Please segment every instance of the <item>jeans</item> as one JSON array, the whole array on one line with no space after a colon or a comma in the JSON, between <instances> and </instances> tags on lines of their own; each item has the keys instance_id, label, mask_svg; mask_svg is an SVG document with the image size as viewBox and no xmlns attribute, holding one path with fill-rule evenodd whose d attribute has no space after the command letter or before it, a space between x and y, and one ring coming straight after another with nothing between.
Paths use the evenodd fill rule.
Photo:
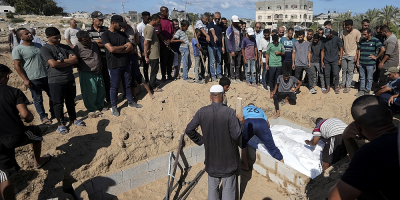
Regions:
<instances>
[{"instance_id":1,"label":"jeans","mask_svg":"<svg viewBox=\"0 0 400 200\"><path fill-rule=\"evenodd\" d=\"M104 85L103 77L101 73L99 74L93 74L89 72L87 72L79 71L79 77L83 101L86 108L89 112L93 112L97 110L101 110L103 108L104 104L105 94L106 96Z\"/></svg>"},{"instance_id":2,"label":"jeans","mask_svg":"<svg viewBox=\"0 0 400 200\"><path fill-rule=\"evenodd\" d=\"M321 83L321 88L325 88L325 82L324 71L320 64L321 63L311 63L311 69L313 70L314 74L313 79L309 81L313 81L314 86L318 85L317 84L317 72Z\"/></svg>"},{"instance_id":3,"label":"jeans","mask_svg":"<svg viewBox=\"0 0 400 200\"><path fill-rule=\"evenodd\" d=\"M236 191L236 179L237 179L235 174L234 174L229 177L224 178L220 178L208 176L208 200L233 200L235 199ZM222 186L221 184L222 192L222 199L219 198L219 194L221 179L222 181Z\"/></svg>"},{"instance_id":4,"label":"jeans","mask_svg":"<svg viewBox=\"0 0 400 200\"><path fill-rule=\"evenodd\" d=\"M191 61L189 48L180 48L180 51L182 56L182 60L183 76L183 80L188 80L188 72L190 68L191 64Z\"/></svg>"},{"instance_id":5,"label":"jeans","mask_svg":"<svg viewBox=\"0 0 400 200\"><path fill-rule=\"evenodd\" d=\"M30 86L29 89L31 92L35 107L36 110L40 117L41 121L43 121L43 119L48 118L48 114L45 111L43 104L43 100L42 91L45 91L49 98L49 105L51 116L53 116L49 118L55 117L53 102L50 92L50 90L47 77L42 78L33 80L30 80L31 84L31 88Z\"/></svg>"},{"instance_id":6,"label":"jeans","mask_svg":"<svg viewBox=\"0 0 400 200\"><path fill-rule=\"evenodd\" d=\"M102 72L104 83L105 88L106 92L106 101L109 102L111 101L110 96L110 86L111 88L110 76L108 70L107 62L106 57L102 58Z\"/></svg>"},{"instance_id":7,"label":"jeans","mask_svg":"<svg viewBox=\"0 0 400 200\"><path fill-rule=\"evenodd\" d=\"M157 87L156 82L156 77L158 73L159 69L159 59L153 59L149 61L149 64L151 68L150 77L150 86L153 90L154 89Z\"/></svg>"},{"instance_id":8,"label":"jeans","mask_svg":"<svg viewBox=\"0 0 400 200\"><path fill-rule=\"evenodd\" d=\"M172 68L174 57L174 53L172 53L172 51L164 45L160 45L160 55L161 73L163 78L165 78L167 75L169 79L170 77L171 79Z\"/></svg>"},{"instance_id":9,"label":"jeans","mask_svg":"<svg viewBox=\"0 0 400 200\"><path fill-rule=\"evenodd\" d=\"M355 67L354 56L343 56L342 61L341 68L342 66L342 85L346 86L347 87L351 87L351 83L353 79L354 67Z\"/></svg>"},{"instance_id":10,"label":"jeans","mask_svg":"<svg viewBox=\"0 0 400 200\"><path fill-rule=\"evenodd\" d=\"M75 82L76 81L72 80L64 83L49 83L50 92L53 100L54 106L54 112L57 119L59 125L66 125L65 119L64 116L64 101L65 103L68 114L70 122L72 122L77 119L76 118L75 102L76 92L76 87Z\"/></svg>"},{"instance_id":11,"label":"jeans","mask_svg":"<svg viewBox=\"0 0 400 200\"><path fill-rule=\"evenodd\" d=\"M262 76L262 83L265 89L266 87L267 89L267 85L269 81L268 82L269 78L269 73L268 75L269 70L266 69L266 63L263 63Z\"/></svg>"},{"instance_id":12,"label":"jeans","mask_svg":"<svg viewBox=\"0 0 400 200\"><path fill-rule=\"evenodd\" d=\"M236 53L235 51L235 56L231 56L230 54L230 71L231 79L239 79L240 77L240 71L241 55L241 51L237 51Z\"/></svg>"},{"instance_id":13,"label":"jeans","mask_svg":"<svg viewBox=\"0 0 400 200\"><path fill-rule=\"evenodd\" d=\"M210 59L210 67L211 77L220 77L221 75L221 47L216 47L208 46L209 55ZM215 69L216 67L216 71Z\"/></svg>"},{"instance_id":14,"label":"jeans","mask_svg":"<svg viewBox=\"0 0 400 200\"><path fill-rule=\"evenodd\" d=\"M269 67L269 81L270 91L274 91L278 76L282 74L282 67Z\"/></svg>"},{"instance_id":15,"label":"jeans","mask_svg":"<svg viewBox=\"0 0 400 200\"><path fill-rule=\"evenodd\" d=\"M328 88L330 85L330 76L332 70L333 72L334 82L334 86L338 86L339 84L339 67L337 63L338 62L326 62L324 63L325 67L325 82Z\"/></svg>"},{"instance_id":16,"label":"jeans","mask_svg":"<svg viewBox=\"0 0 400 200\"><path fill-rule=\"evenodd\" d=\"M195 68L194 66L195 80L198 81L199 81L199 78L200 70L203 66L203 64L201 60L201 56L194 56L195 60Z\"/></svg>"},{"instance_id":17,"label":"jeans","mask_svg":"<svg viewBox=\"0 0 400 200\"><path fill-rule=\"evenodd\" d=\"M255 60L252 59L250 60L251 59L247 60L247 64L245 66L246 78L246 82L249 83L251 82L252 84L256 84L255 75L256 77L255 66Z\"/></svg>"},{"instance_id":18,"label":"jeans","mask_svg":"<svg viewBox=\"0 0 400 200\"><path fill-rule=\"evenodd\" d=\"M303 75L303 69L305 70L309 80L309 89L314 88L315 84L314 78L315 78L314 70L308 66L296 66L295 69L295 77L299 80L301 80Z\"/></svg>"},{"instance_id":19,"label":"jeans","mask_svg":"<svg viewBox=\"0 0 400 200\"><path fill-rule=\"evenodd\" d=\"M296 100L297 98L295 93L293 92L277 92L277 93L273 95L274 105L276 110L279 110L279 102L287 97L290 105L296 105Z\"/></svg>"},{"instance_id":20,"label":"jeans","mask_svg":"<svg viewBox=\"0 0 400 200\"><path fill-rule=\"evenodd\" d=\"M129 104L133 102L131 88L131 82L132 78L131 73L131 65L126 65L128 66L118 67L113 69L109 69L109 71L111 82L110 94L111 100L111 105L116 108L117 104L118 97L118 92L121 80L122 80L123 89L124 89L126 96L126 98Z\"/></svg>"},{"instance_id":21,"label":"jeans","mask_svg":"<svg viewBox=\"0 0 400 200\"><path fill-rule=\"evenodd\" d=\"M370 92L372 88L373 79L374 67L375 66L370 66L360 65L359 69L360 77L360 91L365 90L366 92ZM367 83L366 85L365 80L367 77Z\"/></svg>"}]
</instances>

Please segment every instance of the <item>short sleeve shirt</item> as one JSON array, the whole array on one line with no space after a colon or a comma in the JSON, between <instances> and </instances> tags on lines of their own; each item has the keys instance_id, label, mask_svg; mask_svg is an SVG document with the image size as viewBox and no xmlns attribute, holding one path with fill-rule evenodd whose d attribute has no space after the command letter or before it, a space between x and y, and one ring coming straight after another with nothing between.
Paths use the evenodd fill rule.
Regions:
<instances>
[{"instance_id":1,"label":"short sleeve shirt","mask_svg":"<svg viewBox=\"0 0 400 200\"><path fill-rule=\"evenodd\" d=\"M311 50L311 47L309 42L308 41L304 41L301 43L298 41L296 41L293 46L293 50L295 50L295 65L298 66L307 66L309 65L308 58L308 54Z\"/></svg>"},{"instance_id":2,"label":"short sleeve shirt","mask_svg":"<svg viewBox=\"0 0 400 200\"><path fill-rule=\"evenodd\" d=\"M40 50L42 47L42 45L38 43L33 43L33 46L17 45L19 46L14 47L13 51L12 52L12 56L13 60L19 60L22 62L23 68L25 71L28 78L28 79L33 80L42 78L47 77L47 70L44 62L41 56Z\"/></svg>"},{"instance_id":3,"label":"short sleeve shirt","mask_svg":"<svg viewBox=\"0 0 400 200\"><path fill-rule=\"evenodd\" d=\"M385 51L385 55L389 55L389 59L385 62L383 68L387 69L391 67L397 67L399 64L399 46L398 41L395 35L393 34L392 34L384 41Z\"/></svg>"},{"instance_id":4,"label":"short sleeve shirt","mask_svg":"<svg viewBox=\"0 0 400 200\"><path fill-rule=\"evenodd\" d=\"M189 42L186 32L181 30L179 30L175 33L174 38L175 38L179 40L183 40L185 42L180 44L180 48L189 48Z\"/></svg>"},{"instance_id":5,"label":"short sleeve shirt","mask_svg":"<svg viewBox=\"0 0 400 200\"><path fill-rule=\"evenodd\" d=\"M394 90L395 95L396 94L400 93L400 78L399 78L395 80L390 82L390 83L387 84L387 85L390 89Z\"/></svg>"},{"instance_id":6,"label":"short sleeve shirt","mask_svg":"<svg viewBox=\"0 0 400 200\"><path fill-rule=\"evenodd\" d=\"M205 24L200 20L199 19L196 23L196 27L197 29L201 29L205 30L206 33L208 33L208 28L206 24Z\"/></svg>"},{"instance_id":7,"label":"short sleeve shirt","mask_svg":"<svg viewBox=\"0 0 400 200\"><path fill-rule=\"evenodd\" d=\"M284 47L285 51L285 56L283 62L292 62L292 56L293 46L294 44L297 40L295 38L289 39L286 37L282 37L280 41L280 43L282 43Z\"/></svg>"},{"instance_id":8,"label":"short sleeve shirt","mask_svg":"<svg viewBox=\"0 0 400 200\"><path fill-rule=\"evenodd\" d=\"M324 49L324 62L332 63L333 62L337 62L339 59L339 48L344 46L343 45L342 40L338 37L337 36L333 36L331 39L325 38L323 40L321 46L321 50Z\"/></svg>"},{"instance_id":9,"label":"short sleeve shirt","mask_svg":"<svg viewBox=\"0 0 400 200\"><path fill-rule=\"evenodd\" d=\"M249 38L245 37L242 42L241 47L241 48L245 50L245 58L248 59L254 60L255 58L255 54L256 42L254 38L252 37L251 36L249 40Z\"/></svg>"},{"instance_id":10,"label":"short sleeve shirt","mask_svg":"<svg viewBox=\"0 0 400 200\"><path fill-rule=\"evenodd\" d=\"M345 28L341 33L339 38L343 40L343 56L356 56L357 50L357 45L360 40L361 36L361 32L356 29L354 29L350 32L348 32Z\"/></svg>"},{"instance_id":11,"label":"short sleeve shirt","mask_svg":"<svg viewBox=\"0 0 400 200\"><path fill-rule=\"evenodd\" d=\"M149 59L159 59L160 48L160 44L155 30L154 27L148 24L145 28L143 34L144 32L144 39L150 42L150 50Z\"/></svg>"},{"instance_id":12,"label":"short sleeve shirt","mask_svg":"<svg viewBox=\"0 0 400 200\"><path fill-rule=\"evenodd\" d=\"M98 32L96 29L92 26L94 25L91 25L91 26L87 28L87 30L92 40L96 40L101 39L101 35L106 31L108 30L108 28L104 26L101 26ZM105 54L105 47L102 47L100 48L101 54L104 58Z\"/></svg>"},{"instance_id":13,"label":"short sleeve shirt","mask_svg":"<svg viewBox=\"0 0 400 200\"><path fill-rule=\"evenodd\" d=\"M285 51L284 47L282 43L278 43L276 46L274 43L269 43L267 48L268 48L267 52L265 53L269 54L269 67L278 67L282 66L282 61L281 63L282 57L283 56L277 56L275 53L275 51L284 52L286 52Z\"/></svg>"},{"instance_id":14,"label":"short sleeve shirt","mask_svg":"<svg viewBox=\"0 0 400 200\"><path fill-rule=\"evenodd\" d=\"M298 79L293 76L290 76L288 80L289 81L285 81L283 75L279 75L277 79L277 83L279 84L278 88L278 92L291 92L291 90L293 87L298 81Z\"/></svg>"},{"instance_id":15,"label":"short sleeve shirt","mask_svg":"<svg viewBox=\"0 0 400 200\"><path fill-rule=\"evenodd\" d=\"M57 60L61 60L61 56L64 59L68 59L70 54L71 55L76 55L68 45L60 44L58 46L47 44L45 44L41 49L41 55L46 65L48 72L48 83L65 83L69 81L73 81L75 79L73 73L73 69L72 65L62 68L54 68L49 66L48 61L49 60L53 59L57 61Z\"/></svg>"},{"instance_id":16,"label":"short sleeve shirt","mask_svg":"<svg viewBox=\"0 0 400 200\"><path fill-rule=\"evenodd\" d=\"M234 30L235 44L235 51L240 51L241 49L240 40L241 36L240 35L240 31L234 27L232 25L233 32Z\"/></svg>"},{"instance_id":17,"label":"short sleeve shirt","mask_svg":"<svg viewBox=\"0 0 400 200\"><path fill-rule=\"evenodd\" d=\"M372 38L368 41L367 42L366 38L362 38L358 46L358 47L360 50L360 57L359 61L361 65L366 66L372 66L376 65L376 60L368 57L371 55L376 55L377 50L378 50L383 46L381 42L377 38L373 37L370 37Z\"/></svg>"},{"instance_id":18,"label":"short sleeve shirt","mask_svg":"<svg viewBox=\"0 0 400 200\"><path fill-rule=\"evenodd\" d=\"M262 38L259 43L257 47L258 47L258 51L262 51L262 61L265 62L266 62L265 57L265 55L268 49L268 45L270 42L270 40L266 40L265 38Z\"/></svg>"},{"instance_id":19,"label":"short sleeve shirt","mask_svg":"<svg viewBox=\"0 0 400 200\"><path fill-rule=\"evenodd\" d=\"M81 31L79 30L81 29L77 28L74 29L70 27L66 29L64 35L65 39L71 40L70 41L74 46L79 42L77 37L76 36L77 32Z\"/></svg>"},{"instance_id":20,"label":"short sleeve shirt","mask_svg":"<svg viewBox=\"0 0 400 200\"><path fill-rule=\"evenodd\" d=\"M129 42L130 42L128 36L123 32L119 31L115 32L115 33L108 30L107 31L103 33L101 37L103 45L110 44L113 46L122 46ZM127 53L110 53L106 47L106 53L107 65L108 69L113 69L129 65L130 61L129 54Z\"/></svg>"},{"instance_id":21,"label":"short sleeve shirt","mask_svg":"<svg viewBox=\"0 0 400 200\"><path fill-rule=\"evenodd\" d=\"M197 38L193 38L192 40L192 44L193 52L194 56L201 56L200 51L197 47L196 44L198 44L197 40L195 39Z\"/></svg>"},{"instance_id":22,"label":"short sleeve shirt","mask_svg":"<svg viewBox=\"0 0 400 200\"><path fill-rule=\"evenodd\" d=\"M0 120L2 124L0 127L0 138L4 138L7 137L22 134L27 130L25 126L20 117L19 112L16 106L19 104L28 104L29 102L24 93L20 90L4 84L0 84L0 114Z\"/></svg>"},{"instance_id":23,"label":"short sleeve shirt","mask_svg":"<svg viewBox=\"0 0 400 200\"><path fill-rule=\"evenodd\" d=\"M267 120L267 117L263 111L263 110L253 105L250 105L243 108L243 115L245 119L245 120L250 119L258 118L262 119Z\"/></svg>"},{"instance_id":24,"label":"short sleeve shirt","mask_svg":"<svg viewBox=\"0 0 400 200\"><path fill-rule=\"evenodd\" d=\"M319 122L316 126L313 131L313 135L318 137L322 137L326 139L328 139L334 136L338 135L343 134L343 133L347 126L344 122L336 118L329 118Z\"/></svg>"},{"instance_id":25,"label":"short sleeve shirt","mask_svg":"<svg viewBox=\"0 0 400 200\"><path fill-rule=\"evenodd\" d=\"M320 63L321 61L320 52L321 54L321 41L319 41L316 45L314 42L309 46L311 46L311 50L312 54L311 61L313 63Z\"/></svg>"},{"instance_id":26,"label":"short sleeve shirt","mask_svg":"<svg viewBox=\"0 0 400 200\"><path fill-rule=\"evenodd\" d=\"M214 23L214 21L213 21L209 23L208 22L207 26L210 31L209 34L210 38L210 42L211 46L216 47L221 47L222 45L222 28L221 26ZM211 34L211 30L214 30L215 34L218 39L216 43L214 41L214 37L212 33Z\"/></svg>"}]
</instances>

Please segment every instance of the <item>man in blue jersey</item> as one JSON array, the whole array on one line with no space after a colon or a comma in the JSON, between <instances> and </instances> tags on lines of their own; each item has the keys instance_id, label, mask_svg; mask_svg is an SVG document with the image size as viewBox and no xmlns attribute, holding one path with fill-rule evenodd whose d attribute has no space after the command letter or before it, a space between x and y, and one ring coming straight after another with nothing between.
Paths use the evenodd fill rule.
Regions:
<instances>
[{"instance_id":1,"label":"man in blue jersey","mask_svg":"<svg viewBox=\"0 0 400 200\"><path fill-rule=\"evenodd\" d=\"M283 59L282 66L282 73L283 75L286 71L287 72L291 75L293 75L294 67L292 67L292 58L293 46L296 41L297 41L293 36L294 31L293 28L289 28L287 32L287 36L280 39L280 44L281 42L284 46L285 50L285 55Z\"/></svg>"},{"instance_id":2,"label":"man in blue jersey","mask_svg":"<svg viewBox=\"0 0 400 200\"><path fill-rule=\"evenodd\" d=\"M283 162L283 157L279 149L275 145L270 129L270 125L266 116L262 109L258 108L254 104L250 103L249 105L243 108L243 114L245 121L244 130L242 136L242 146L241 144L242 152L242 169L246 171L249 170L247 155L248 156L247 148L247 144L250 139L255 135L262 141L271 156L280 161Z\"/></svg>"}]
</instances>

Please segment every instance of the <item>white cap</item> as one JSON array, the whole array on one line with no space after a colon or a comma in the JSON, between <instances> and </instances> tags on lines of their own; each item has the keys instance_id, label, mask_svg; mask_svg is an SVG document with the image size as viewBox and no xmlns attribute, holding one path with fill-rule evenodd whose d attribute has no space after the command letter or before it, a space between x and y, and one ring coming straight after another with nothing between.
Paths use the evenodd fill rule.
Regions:
<instances>
[{"instance_id":1,"label":"white cap","mask_svg":"<svg viewBox=\"0 0 400 200\"><path fill-rule=\"evenodd\" d=\"M253 28L247 28L247 34L250 35L250 36L255 34Z\"/></svg>"},{"instance_id":2,"label":"white cap","mask_svg":"<svg viewBox=\"0 0 400 200\"><path fill-rule=\"evenodd\" d=\"M11 31L16 29L12 27L11 27L8 29Z\"/></svg>"},{"instance_id":3,"label":"white cap","mask_svg":"<svg viewBox=\"0 0 400 200\"><path fill-rule=\"evenodd\" d=\"M220 85L213 85L210 89L210 93L220 93L224 92L224 90L222 86Z\"/></svg>"},{"instance_id":4,"label":"white cap","mask_svg":"<svg viewBox=\"0 0 400 200\"><path fill-rule=\"evenodd\" d=\"M240 18L236 15L233 15L231 20L233 21L231 22L240 22L239 19Z\"/></svg>"}]
</instances>

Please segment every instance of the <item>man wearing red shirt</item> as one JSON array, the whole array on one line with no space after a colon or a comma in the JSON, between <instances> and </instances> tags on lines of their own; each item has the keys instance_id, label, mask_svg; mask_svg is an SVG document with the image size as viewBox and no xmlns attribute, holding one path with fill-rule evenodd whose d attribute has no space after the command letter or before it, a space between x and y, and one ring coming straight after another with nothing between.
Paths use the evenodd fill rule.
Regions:
<instances>
[{"instance_id":1,"label":"man wearing red shirt","mask_svg":"<svg viewBox=\"0 0 400 200\"><path fill-rule=\"evenodd\" d=\"M159 27L155 27L156 32L158 37L160 41L160 59L162 78L162 82L166 81L166 75L170 81L173 79L171 74L172 72L172 68L174 56L173 52L169 50L170 40L171 40L173 35L174 35L174 26L172 21L168 19L169 13L169 12L168 8L164 6L160 8L160 15L161 19Z\"/></svg>"}]
</instances>

